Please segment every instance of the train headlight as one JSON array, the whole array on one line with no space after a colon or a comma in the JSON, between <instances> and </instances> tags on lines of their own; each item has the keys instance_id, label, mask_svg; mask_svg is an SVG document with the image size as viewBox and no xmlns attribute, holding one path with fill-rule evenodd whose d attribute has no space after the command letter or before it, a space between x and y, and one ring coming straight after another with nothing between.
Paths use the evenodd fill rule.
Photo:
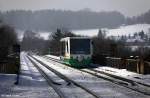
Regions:
<instances>
[{"instance_id":1,"label":"train headlight","mask_svg":"<svg viewBox=\"0 0 150 98\"><path fill-rule=\"evenodd\" d=\"M78 59L79 62L83 60L84 58L84 57L80 55L79 54Z\"/></svg>"}]
</instances>

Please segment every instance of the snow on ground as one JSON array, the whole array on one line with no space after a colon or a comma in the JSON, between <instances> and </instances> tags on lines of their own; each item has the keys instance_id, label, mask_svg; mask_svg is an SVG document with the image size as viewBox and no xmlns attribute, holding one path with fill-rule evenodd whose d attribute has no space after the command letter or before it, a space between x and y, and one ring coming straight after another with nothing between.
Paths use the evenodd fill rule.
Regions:
<instances>
[{"instance_id":1,"label":"snow on ground","mask_svg":"<svg viewBox=\"0 0 150 98\"><path fill-rule=\"evenodd\" d=\"M88 88L89 89L96 93L96 94L101 96L105 98L148 98L148 97L143 95L143 94L138 93L131 90L123 87L121 86L119 86L108 81L106 81L102 79L98 78L86 73L80 71L72 68L69 68L61 64L55 63L57 62L49 61L43 58L38 56L34 56L34 57L43 62L49 66L63 74L69 78L77 82L81 85Z\"/></svg>"},{"instance_id":2,"label":"snow on ground","mask_svg":"<svg viewBox=\"0 0 150 98\"><path fill-rule=\"evenodd\" d=\"M130 33L131 37L135 32L139 32L143 30L145 33L150 33L150 24L136 24L132 25L122 26L121 27L114 29L101 28L103 29L107 32L105 32L107 37L114 36L120 36L124 35L128 36ZM91 29L87 30L74 30L72 31L74 34L86 36L93 37L98 35L99 29Z\"/></svg>"},{"instance_id":3,"label":"snow on ground","mask_svg":"<svg viewBox=\"0 0 150 98\"><path fill-rule=\"evenodd\" d=\"M122 26L121 27L114 29L107 29L101 28L104 29L106 31L106 35L107 37L114 36L120 36L124 35L128 36L130 33L131 37L135 32L139 32L143 30L145 33L150 33L150 24L136 24L132 25ZM73 30L72 32L75 34L80 35L94 37L92 36L97 36L99 31L99 29L91 29L87 30Z\"/></svg>"},{"instance_id":4,"label":"snow on ground","mask_svg":"<svg viewBox=\"0 0 150 98\"><path fill-rule=\"evenodd\" d=\"M98 35L99 29L91 29L87 30L74 30L72 31L74 34L84 36L93 37Z\"/></svg>"},{"instance_id":5,"label":"snow on ground","mask_svg":"<svg viewBox=\"0 0 150 98\"><path fill-rule=\"evenodd\" d=\"M24 33L24 31L20 30L16 30L17 35L19 40L22 41Z\"/></svg>"},{"instance_id":6,"label":"snow on ground","mask_svg":"<svg viewBox=\"0 0 150 98\"><path fill-rule=\"evenodd\" d=\"M125 78L140 82L146 84L150 85L150 75L144 75L132 72L128 71L125 69L120 69L109 67L104 66L100 66L100 67L94 69L96 70L105 72L111 74Z\"/></svg>"},{"instance_id":7,"label":"snow on ground","mask_svg":"<svg viewBox=\"0 0 150 98\"><path fill-rule=\"evenodd\" d=\"M48 40L49 38L49 34L50 36L51 32L40 32L40 37L45 38L43 39Z\"/></svg>"},{"instance_id":8,"label":"snow on ground","mask_svg":"<svg viewBox=\"0 0 150 98\"><path fill-rule=\"evenodd\" d=\"M119 69L105 66L101 66L97 68L94 69L96 70L103 71L107 73L108 73L122 77L130 79L136 81L150 85L150 75L144 75L132 72L128 71L125 69ZM59 60L60 58L57 56L49 55L45 55L48 57L54 58Z\"/></svg>"},{"instance_id":9,"label":"snow on ground","mask_svg":"<svg viewBox=\"0 0 150 98\"><path fill-rule=\"evenodd\" d=\"M34 62L36 62L36 64L50 77L55 83L62 84L60 85L54 85L61 90L62 93L63 91L63 95L64 94L66 98L93 98L93 96L89 94L85 91L80 88L76 87L74 84L68 85L68 82L65 81L49 70L44 66L34 60L35 59L31 58Z\"/></svg>"},{"instance_id":10,"label":"snow on ground","mask_svg":"<svg viewBox=\"0 0 150 98\"><path fill-rule=\"evenodd\" d=\"M0 86L1 97L0 98L59 98L58 96L53 89L49 86L48 85L45 80L38 71L25 56L25 54L23 53L21 53L21 75L19 81L19 85L15 85L12 83L14 80L14 78L12 82L10 82L8 78L6 82L6 86L9 85L13 85L11 86L9 91L5 90L5 88L1 88ZM4 82L3 81L0 81L1 82L0 85ZM1 80L1 76L0 79Z\"/></svg>"},{"instance_id":11,"label":"snow on ground","mask_svg":"<svg viewBox=\"0 0 150 98\"><path fill-rule=\"evenodd\" d=\"M16 80L16 75L14 74L0 74L0 98L4 98L4 96L10 96L12 89L14 85L14 83Z\"/></svg>"},{"instance_id":12,"label":"snow on ground","mask_svg":"<svg viewBox=\"0 0 150 98\"><path fill-rule=\"evenodd\" d=\"M60 57L52 55L44 55L51 58L53 58L59 60L60 60Z\"/></svg>"},{"instance_id":13,"label":"snow on ground","mask_svg":"<svg viewBox=\"0 0 150 98\"><path fill-rule=\"evenodd\" d=\"M136 24L134 25L122 26L116 29L112 29L108 30L108 32L107 36L118 36L127 35L127 37L130 33L131 37L135 32L139 32L143 30L145 33L150 33L150 24Z\"/></svg>"}]
</instances>

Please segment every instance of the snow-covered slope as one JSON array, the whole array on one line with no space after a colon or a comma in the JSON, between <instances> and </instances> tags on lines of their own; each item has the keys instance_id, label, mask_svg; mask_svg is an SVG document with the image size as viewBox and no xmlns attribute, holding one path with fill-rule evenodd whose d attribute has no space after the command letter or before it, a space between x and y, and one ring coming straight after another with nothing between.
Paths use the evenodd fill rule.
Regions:
<instances>
[{"instance_id":1,"label":"snow-covered slope","mask_svg":"<svg viewBox=\"0 0 150 98\"><path fill-rule=\"evenodd\" d=\"M72 31L74 34L84 36L93 37L98 35L99 29L90 29L86 30L74 30Z\"/></svg>"},{"instance_id":2,"label":"snow-covered slope","mask_svg":"<svg viewBox=\"0 0 150 98\"><path fill-rule=\"evenodd\" d=\"M142 30L146 33L150 33L150 24L136 24L134 25L122 26L116 29L112 29L108 30L107 36L116 36L129 35L130 33L131 37L135 32L141 32Z\"/></svg>"},{"instance_id":3,"label":"snow-covered slope","mask_svg":"<svg viewBox=\"0 0 150 98\"><path fill-rule=\"evenodd\" d=\"M124 35L128 36L130 33L131 37L135 32L139 32L143 30L145 33L150 33L150 24L136 24L134 25L122 26L118 28L114 29L103 29L106 31L106 35L107 37L112 36L120 36ZM94 37L92 36L97 36L98 34L99 29L91 29L87 30L73 30L72 32L75 34L80 35Z\"/></svg>"}]
</instances>

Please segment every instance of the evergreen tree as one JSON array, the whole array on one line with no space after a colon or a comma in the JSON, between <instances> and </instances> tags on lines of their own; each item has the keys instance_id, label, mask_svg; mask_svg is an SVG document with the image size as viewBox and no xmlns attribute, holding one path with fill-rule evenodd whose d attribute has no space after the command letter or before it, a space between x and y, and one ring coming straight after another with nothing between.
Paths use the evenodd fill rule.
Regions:
<instances>
[{"instance_id":1,"label":"evergreen tree","mask_svg":"<svg viewBox=\"0 0 150 98\"><path fill-rule=\"evenodd\" d=\"M68 31L70 30L63 30L57 29L57 31L52 33L49 37L49 49L51 53L51 54L55 55L59 55L60 53L60 45L61 47L60 39L66 37L72 37L77 36L72 33ZM63 32L62 33L62 31L63 31Z\"/></svg>"},{"instance_id":2,"label":"evergreen tree","mask_svg":"<svg viewBox=\"0 0 150 98\"><path fill-rule=\"evenodd\" d=\"M8 55L8 51L13 45L17 43L17 35L14 29L11 27L7 25L4 25L0 26L0 58L6 57Z\"/></svg>"}]
</instances>

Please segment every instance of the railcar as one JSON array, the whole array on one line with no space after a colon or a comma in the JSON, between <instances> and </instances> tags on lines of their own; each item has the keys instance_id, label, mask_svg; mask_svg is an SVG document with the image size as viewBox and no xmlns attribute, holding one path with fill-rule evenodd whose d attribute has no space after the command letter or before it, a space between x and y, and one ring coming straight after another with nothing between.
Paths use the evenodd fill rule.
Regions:
<instances>
[{"instance_id":1,"label":"railcar","mask_svg":"<svg viewBox=\"0 0 150 98\"><path fill-rule=\"evenodd\" d=\"M64 63L68 64L69 65L77 68L86 67L92 62L91 58L93 53L92 45L92 41L91 38L87 37L65 37L67 38L63 38L60 40L61 44L61 54L60 59L64 61Z\"/></svg>"}]
</instances>

